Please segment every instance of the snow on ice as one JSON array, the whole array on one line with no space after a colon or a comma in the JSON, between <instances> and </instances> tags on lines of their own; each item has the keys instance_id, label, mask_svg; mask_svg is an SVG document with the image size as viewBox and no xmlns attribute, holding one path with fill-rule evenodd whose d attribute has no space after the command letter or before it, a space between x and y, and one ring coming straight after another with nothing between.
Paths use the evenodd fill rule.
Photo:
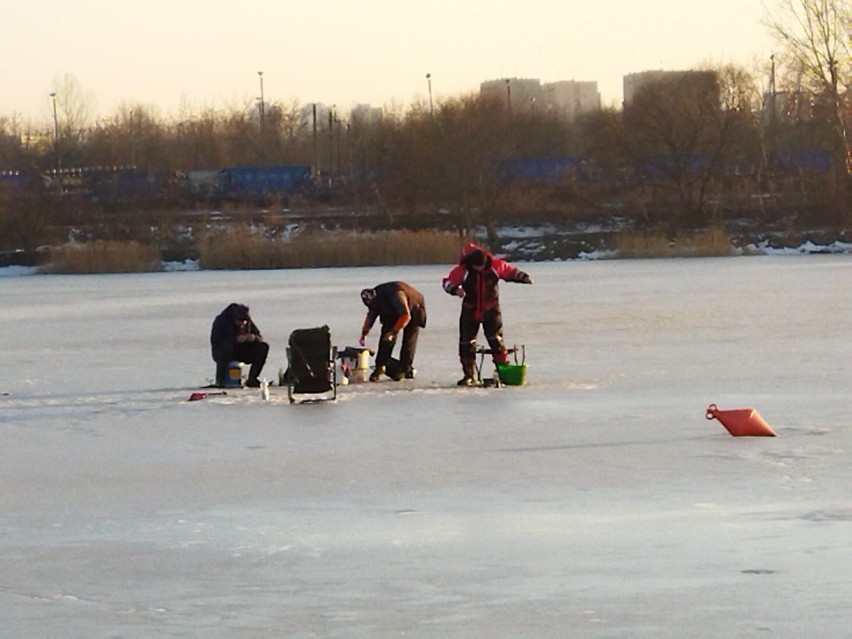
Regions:
<instances>
[{"instance_id":1,"label":"snow on ice","mask_svg":"<svg viewBox=\"0 0 852 639\"><path fill-rule=\"evenodd\" d=\"M4 636L130 637L170 635L208 637L551 636L594 637L847 636L852 615L850 360L852 256L818 255L522 264L536 280L534 286L500 285L508 343L525 344L529 369L526 387L457 389L457 300L439 290L445 267L331 269L0 278L3 372L0 378L0 608ZM272 380L286 363L286 339L293 329L328 324L338 346L356 345L363 313L359 289L391 279L406 279L426 293L430 323L419 339L416 380L340 386L336 402L288 404L286 389L273 387L270 402L249 388L191 403L187 398L214 374L207 338L213 316L231 301L246 302L272 349L265 373ZM733 438L704 412L711 402L723 408L755 407L779 435L775 438Z\"/></svg>"}]
</instances>

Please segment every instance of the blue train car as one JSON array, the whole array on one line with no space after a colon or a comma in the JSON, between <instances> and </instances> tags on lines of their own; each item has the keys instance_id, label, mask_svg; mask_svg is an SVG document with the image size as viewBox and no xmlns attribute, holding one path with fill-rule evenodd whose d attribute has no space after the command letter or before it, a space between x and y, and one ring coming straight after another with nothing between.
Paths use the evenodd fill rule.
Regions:
<instances>
[{"instance_id":1,"label":"blue train car","mask_svg":"<svg viewBox=\"0 0 852 639\"><path fill-rule=\"evenodd\" d=\"M167 198L170 184L170 175L164 172L149 171L132 168L117 168L115 169L88 169L84 171L87 187L92 201L104 204L116 204L134 202L150 202Z\"/></svg>"},{"instance_id":2,"label":"blue train car","mask_svg":"<svg viewBox=\"0 0 852 639\"><path fill-rule=\"evenodd\" d=\"M254 167L232 167L223 169L217 174L216 185L216 196L224 199L241 200L260 200L268 197L307 194L313 187L313 183L311 167L307 165L288 165L284 166Z\"/></svg>"},{"instance_id":3,"label":"blue train car","mask_svg":"<svg viewBox=\"0 0 852 639\"><path fill-rule=\"evenodd\" d=\"M502 184L506 185L514 183L533 184L555 184L579 180L587 180L590 176L590 165L586 159L578 157L566 156L562 157L549 157L517 158L498 161L497 170L498 178Z\"/></svg>"},{"instance_id":4,"label":"blue train car","mask_svg":"<svg viewBox=\"0 0 852 639\"><path fill-rule=\"evenodd\" d=\"M0 191L13 195L21 195L29 193L38 193L44 191L47 187L48 182L46 177L40 174L35 172L13 170L11 171L0 171Z\"/></svg>"}]
</instances>

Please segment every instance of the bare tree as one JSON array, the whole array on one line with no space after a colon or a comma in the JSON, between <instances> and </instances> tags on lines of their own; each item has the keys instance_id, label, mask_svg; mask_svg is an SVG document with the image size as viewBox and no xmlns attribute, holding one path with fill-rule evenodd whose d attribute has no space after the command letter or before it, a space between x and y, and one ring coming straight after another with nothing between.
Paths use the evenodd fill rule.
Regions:
<instances>
[{"instance_id":1,"label":"bare tree","mask_svg":"<svg viewBox=\"0 0 852 639\"><path fill-rule=\"evenodd\" d=\"M850 39L852 27L852 7L847 0L774 0L774 9L767 8L765 21L771 33L782 47L781 60L789 73L799 76L804 86L811 91L815 100L827 100L830 105L830 122L834 132L835 178L837 221L841 225L849 222L848 199L849 181L847 163L850 158L846 101L848 97L850 77Z\"/></svg>"},{"instance_id":2,"label":"bare tree","mask_svg":"<svg viewBox=\"0 0 852 639\"><path fill-rule=\"evenodd\" d=\"M747 74L733 66L715 70L673 73L642 88L624 112L626 144L630 158L639 171L640 183L650 198L646 205L660 214L660 219L648 218L653 223L666 222L672 232L682 228L700 228L712 220L706 206L708 192L723 171L723 165L732 163L740 152L737 147L739 141L745 139L751 124L750 96L755 95Z\"/></svg>"},{"instance_id":3,"label":"bare tree","mask_svg":"<svg viewBox=\"0 0 852 639\"><path fill-rule=\"evenodd\" d=\"M54 97L56 104L57 117L62 139L67 140L77 140L84 129L90 124L96 104L94 94L89 90L83 88L73 74L67 74L54 77Z\"/></svg>"}]
</instances>

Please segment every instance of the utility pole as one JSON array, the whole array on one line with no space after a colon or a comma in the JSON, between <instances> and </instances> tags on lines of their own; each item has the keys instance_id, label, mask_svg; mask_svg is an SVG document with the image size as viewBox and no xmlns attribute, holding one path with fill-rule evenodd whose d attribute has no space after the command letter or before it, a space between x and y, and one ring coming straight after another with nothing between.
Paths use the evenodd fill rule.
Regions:
<instances>
[{"instance_id":1,"label":"utility pole","mask_svg":"<svg viewBox=\"0 0 852 639\"><path fill-rule=\"evenodd\" d=\"M776 88L775 65L775 56L773 53L770 58L771 62L769 93L769 142L770 160L774 162L775 156L777 149L777 97Z\"/></svg>"},{"instance_id":2,"label":"utility pole","mask_svg":"<svg viewBox=\"0 0 852 639\"><path fill-rule=\"evenodd\" d=\"M54 142L55 164L55 168L58 174L61 168L61 163L59 149L59 132L56 99L56 91L48 93L52 100L52 105L54 125Z\"/></svg>"},{"instance_id":3,"label":"utility pole","mask_svg":"<svg viewBox=\"0 0 852 639\"><path fill-rule=\"evenodd\" d=\"M315 179L319 179L321 174L319 151L318 133L317 110L317 104L313 102L312 109L312 116L313 136L314 152L315 174Z\"/></svg>"}]
</instances>

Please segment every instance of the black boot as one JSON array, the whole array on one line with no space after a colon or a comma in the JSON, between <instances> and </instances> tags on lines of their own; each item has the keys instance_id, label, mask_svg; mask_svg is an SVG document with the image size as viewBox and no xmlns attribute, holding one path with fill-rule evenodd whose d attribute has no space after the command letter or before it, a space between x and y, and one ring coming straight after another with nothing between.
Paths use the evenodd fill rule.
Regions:
<instances>
[{"instance_id":1,"label":"black boot","mask_svg":"<svg viewBox=\"0 0 852 639\"><path fill-rule=\"evenodd\" d=\"M265 364L269 350L269 345L265 342L259 341L254 343L254 357L251 363L246 384L247 387L256 388L260 387L259 376Z\"/></svg>"},{"instance_id":2,"label":"black boot","mask_svg":"<svg viewBox=\"0 0 852 639\"><path fill-rule=\"evenodd\" d=\"M464 362L462 363L463 369L463 378L457 382L457 386L471 386L476 383L475 368L474 363Z\"/></svg>"},{"instance_id":3,"label":"black boot","mask_svg":"<svg viewBox=\"0 0 852 639\"><path fill-rule=\"evenodd\" d=\"M382 376L385 372L385 366L381 365L376 367L371 375L370 374L369 381L372 382L376 382L380 380Z\"/></svg>"},{"instance_id":4,"label":"black boot","mask_svg":"<svg viewBox=\"0 0 852 639\"><path fill-rule=\"evenodd\" d=\"M389 377L395 381L400 381L404 378L405 370L401 366L399 361L393 358L388 360L386 367L386 373Z\"/></svg>"}]
</instances>

